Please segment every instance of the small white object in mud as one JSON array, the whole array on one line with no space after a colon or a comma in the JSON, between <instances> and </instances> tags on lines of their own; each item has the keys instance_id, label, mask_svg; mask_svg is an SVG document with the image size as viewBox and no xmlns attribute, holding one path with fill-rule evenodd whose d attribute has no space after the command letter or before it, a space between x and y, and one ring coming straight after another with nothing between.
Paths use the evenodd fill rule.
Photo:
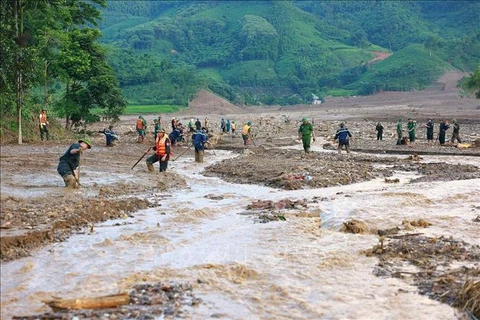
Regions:
<instances>
[{"instance_id":1,"label":"small white object in mud","mask_svg":"<svg viewBox=\"0 0 480 320\"><path fill-rule=\"evenodd\" d=\"M306 176L305 177L306 182L310 182L312 179L312 177L308 175Z\"/></svg>"}]
</instances>

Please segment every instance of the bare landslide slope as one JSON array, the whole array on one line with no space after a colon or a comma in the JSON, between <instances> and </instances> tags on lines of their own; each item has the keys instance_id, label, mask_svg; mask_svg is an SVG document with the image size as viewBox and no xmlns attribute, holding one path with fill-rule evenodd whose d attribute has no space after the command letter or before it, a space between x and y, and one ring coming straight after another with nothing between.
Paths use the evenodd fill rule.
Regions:
<instances>
[{"instance_id":1,"label":"bare landslide slope","mask_svg":"<svg viewBox=\"0 0 480 320\"><path fill-rule=\"evenodd\" d=\"M216 95L206 90L200 90L196 95L189 103L188 107L183 111L179 114L200 115L204 115L217 114L221 115L242 113L245 110L231 103L227 100Z\"/></svg>"}]
</instances>

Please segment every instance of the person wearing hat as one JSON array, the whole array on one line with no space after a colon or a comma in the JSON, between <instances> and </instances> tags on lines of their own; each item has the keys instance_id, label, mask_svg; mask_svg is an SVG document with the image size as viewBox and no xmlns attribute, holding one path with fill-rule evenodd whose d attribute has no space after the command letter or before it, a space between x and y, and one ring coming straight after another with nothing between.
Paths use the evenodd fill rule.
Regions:
<instances>
[{"instance_id":1,"label":"person wearing hat","mask_svg":"<svg viewBox=\"0 0 480 320\"><path fill-rule=\"evenodd\" d=\"M149 173L154 171L153 163L159 162L159 166L160 172L166 171L168 166L168 161L171 155L171 145L170 140L164 129L161 129L158 133L156 141L153 150L157 152L145 160L148 168Z\"/></svg>"},{"instance_id":2,"label":"person wearing hat","mask_svg":"<svg viewBox=\"0 0 480 320\"><path fill-rule=\"evenodd\" d=\"M456 139L459 142L457 143L462 143L461 139L459 135L460 126L459 125L457 122L456 118L452 119L453 126L453 130L451 139L451 143L454 143Z\"/></svg>"},{"instance_id":3,"label":"person wearing hat","mask_svg":"<svg viewBox=\"0 0 480 320\"><path fill-rule=\"evenodd\" d=\"M85 138L80 140L76 143L72 144L67 150L64 155L59 158L59 163L57 168L57 172L61 175L66 185L64 186L74 188L78 187L78 182L77 171L74 171L78 168L80 161L80 156L83 151L87 149L91 149L92 144L89 139Z\"/></svg>"},{"instance_id":4,"label":"person wearing hat","mask_svg":"<svg viewBox=\"0 0 480 320\"><path fill-rule=\"evenodd\" d=\"M352 135L348 129L343 122L340 122L340 127L337 131L335 135L334 140L338 140L338 152L341 153L342 146L345 146L347 153L350 153L349 144L349 138L353 136Z\"/></svg>"},{"instance_id":5,"label":"person wearing hat","mask_svg":"<svg viewBox=\"0 0 480 320\"><path fill-rule=\"evenodd\" d=\"M245 147L247 146L247 142L251 137L251 130L252 122L250 121L248 121L244 126L242 130L242 136L244 144L244 148Z\"/></svg>"},{"instance_id":6,"label":"person wearing hat","mask_svg":"<svg viewBox=\"0 0 480 320\"><path fill-rule=\"evenodd\" d=\"M44 109L42 109L39 115L39 123L40 135L42 142L44 139L44 133L46 137L47 142L49 139L49 133L47 125L49 124L47 117L46 110Z\"/></svg>"},{"instance_id":7,"label":"person wearing hat","mask_svg":"<svg viewBox=\"0 0 480 320\"><path fill-rule=\"evenodd\" d=\"M434 124L432 120L433 119L428 119L427 124L426 122L425 126L427 130L426 135L427 133L427 142L429 143L433 143L434 137L433 139L434 133Z\"/></svg>"},{"instance_id":8,"label":"person wearing hat","mask_svg":"<svg viewBox=\"0 0 480 320\"><path fill-rule=\"evenodd\" d=\"M302 117L302 123L299 128L298 131L299 136L302 140L303 147L304 151L308 154L310 151L310 146L312 138L313 136L313 141L315 141L315 137L314 128L312 124L310 123L306 117Z\"/></svg>"},{"instance_id":9,"label":"person wearing hat","mask_svg":"<svg viewBox=\"0 0 480 320\"><path fill-rule=\"evenodd\" d=\"M161 130L162 129L161 124L161 123L158 119L154 119L154 140L156 141L158 134Z\"/></svg>"},{"instance_id":10,"label":"person wearing hat","mask_svg":"<svg viewBox=\"0 0 480 320\"><path fill-rule=\"evenodd\" d=\"M136 127L136 128L138 135L138 142L143 142L145 138L145 134L147 126L147 123L143 116L139 116L137 120Z\"/></svg>"}]
</instances>

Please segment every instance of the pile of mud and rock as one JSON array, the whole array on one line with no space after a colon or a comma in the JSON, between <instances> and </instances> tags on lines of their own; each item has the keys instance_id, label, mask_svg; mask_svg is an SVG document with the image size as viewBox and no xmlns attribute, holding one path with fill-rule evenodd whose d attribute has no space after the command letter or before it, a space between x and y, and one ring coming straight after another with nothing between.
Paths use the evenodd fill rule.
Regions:
<instances>
[{"instance_id":1,"label":"pile of mud and rock","mask_svg":"<svg viewBox=\"0 0 480 320\"><path fill-rule=\"evenodd\" d=\"M474 319L480 317L480 246L476 244L470 244L452 237L428 237L418 233L408 234L381 237L380 243L370 250L366 251L367 256L375 256L380 259L373 273L380 277L395 277L410 280L418 289L419 293L457 308L469 315ZM410 266L416 267L413 271Z\"/></svg>"},{"instance_id":2,"label":"pile of mud and rock","mask_svg":"<svg viewBox=\"0 0 480 320\"><path fill-rule=\"evenodd\" d=\"M289 190L294 190L306 188L318 188L344 185L366 181L378 178L384 178L386 183L393 182L388 179L396 172L417 172L423 176L411 182L428 181L447 181L465 179L474 179L480 177L480 167L465 164L425 163L419 163L416 157L409 156L387 157L366 155L361 153L351 154L324 153L312 152L306 156L300 151L284 149L256 147L242 150L239 157L219 162L205 169L205 176L216 175L227 181L238 183L251 183Z\"/></svg>"}]
</instances>

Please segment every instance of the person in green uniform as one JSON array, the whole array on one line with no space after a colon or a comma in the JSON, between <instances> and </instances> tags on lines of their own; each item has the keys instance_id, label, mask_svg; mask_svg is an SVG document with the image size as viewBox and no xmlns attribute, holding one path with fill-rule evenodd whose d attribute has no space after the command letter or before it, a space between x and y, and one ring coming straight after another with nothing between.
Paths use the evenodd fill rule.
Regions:
<instances>
[{"instance_id":1,"label":"person in green uniform","mask_svg":"<svg viewBox=\"0 0 480 320\"><path fill-rule=\"evenodd\" d=\"M397 122L396 130L397 132L397 141L396 145L401 145L402 143L402 133L403 129L402 118L399 118Z\"/></svg>"},{"instance_id":2,"label":"person in green uniform","mask_svg":"<svg viewBox=\"0 0 480 320\"><path fill-rule=\"evenodd\" d=\"M154 119L154 135L155 141L156 141L158 133L160 132L162 128L161 129L161 124L158 119Z\"/></svg>"},{"instance_id":3,"label":"person in green uniform","mask_svg":"<svg viewBox=\"0 0 480 320\"><path fill-rule=\"evenodd\" d=\"M409 139L410 143L412 143L412 145L415 141L416 123L416 121L410 118L407 120L409 120L407 124Z\"/></svg>"},{"instance_id":4,"label":"person in green uniform","mask_svg":"<svg viewBox=\"0 0 480 320\"><path fill-rule=\"evenodd\" d=\"M303 146L305 153L309 153L310 151L310 146L312 138L313 136L313 141L315 141L314 127L313 126L308 120L306 117L302 118L302 123L299 128L298 131L299 136L302 140Z\"/></svg>"}]
</instances>

